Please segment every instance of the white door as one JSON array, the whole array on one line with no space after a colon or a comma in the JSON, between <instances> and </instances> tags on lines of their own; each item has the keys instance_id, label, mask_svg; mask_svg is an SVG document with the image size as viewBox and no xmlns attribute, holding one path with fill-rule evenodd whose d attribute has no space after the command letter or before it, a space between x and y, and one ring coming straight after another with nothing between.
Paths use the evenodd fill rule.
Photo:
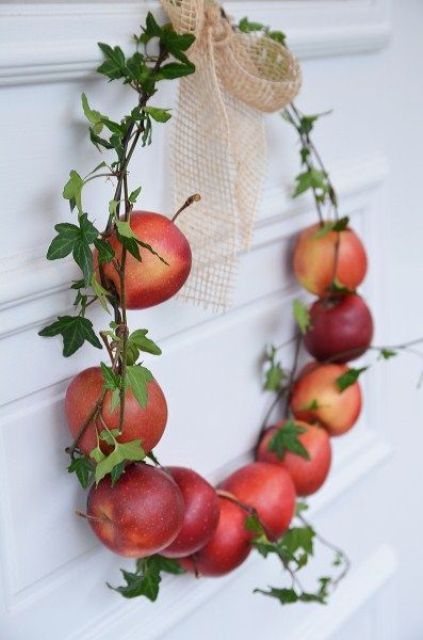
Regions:
<instances>
[{"instance_id":1,"label":"white door","mask_svg":"<svg viewBox=\"0 0 423 640\"><path fill-rule=\"evenodd\" d=\"M61 404L67 379L97 359L97 353L88 347L69 360L62 359L59 341L39 339L37 330L72 306L67 286L74 273L69 264L47 263L43 257L55 223L67 218L69 209L59 195L69 170L94 167L97 158L88 146L80 118L79 95L84 90L101 109L118 115L127 104L127 93L96 79L92 73L97 61L96 42L125 43L153 2L74 1L4 2L0 6L0 127L1 131L0 344L1 377L0 438L0 637L5 640L126 640L162 638L169 640L230 638L376 640L416 640L423 637L423 619L419 591L423 562L421 502L423 438L420 421L423 400L416 388L422 362L405 355L373 367L364 381L365 410L359 426L336 444L336 462L328 485L311 501L312 515L322 533L346 549L354 565L350 576L328 607L306 606L286 608L251 592L281 579L277 565L253 557L239 570L224 580L166 579L160 599L155 605L142 601L126 602L105 587L105 581L119 581L119 566L131 566L99 546L84 521L74 516L74 509L84 507L84 496L66 471L64 449L68 441ZM368 247L371 268L364 290L376 316L378 344L395 344L423 334L421 189L423 134L423 88L421 78L423 6L419 0L395 1L391 17L387 0L227 1L228 13L281 27L304 64L304 88L298 104L309 114L334 108L334 113L320 123L316 139L339 190L343 214L350 215ZM251 252L242 256L234 309L219 317L173 301L147 312L131 314L131 323L149 327L166 354L153 369L167 394L171 418L159 454L166 463L192 466L216 480L247 454L267 402L259 388L259 364L264 344L284 341L292 335L291 304L298 291L286 264L293 235L314 218L310 201L292 201L289 196L298 166L296 139L276 115L268 118L270 156L269 173ZM136 163L144 186L143 207L166 211L170 201L167 178L167 134L162 133ZM90 191L90 205L100 219L108 188L99 187ZM175 86L160 94L162 104L173 103Z\"/></svg>"}]
</instances>

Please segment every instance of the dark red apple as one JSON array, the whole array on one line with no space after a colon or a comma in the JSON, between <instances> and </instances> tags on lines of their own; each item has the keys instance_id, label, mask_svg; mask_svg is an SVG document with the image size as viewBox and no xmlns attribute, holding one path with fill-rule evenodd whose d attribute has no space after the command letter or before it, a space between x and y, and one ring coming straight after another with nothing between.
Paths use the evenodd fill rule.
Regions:
<instances>
[{"instance_id":1,"label":"dark red apple","mask_svg":"<svg viewBox=\"0 0 423 640\"><path fill-rule=\"evenodd\" d=\"M354 231L348 228L340 232L331 231L319 237L320 224L315 224L303 230L297 239L293 259L294 272L299 283L310 292L320 297L324 296L335 278L339 284L351 290L355 290L364 279L367 269L367 258L365 250L361 241ZM339 240L339 245L336 274L335 271L335 263L336 247Z\"/></svg>"},{"instance_id":2,"label":"dark red apple","mask_svg":"<svg viewBox=\"0 0 423 640\"><path fill-rule=\"evenodd\" d=\"M246 530L245 523L248 514L244 509L228 499L219 497L220 513L217 527L210 541L201 549L191 557L184 558L179 560L182 567L189 571L205 576L215 577L222 576L234 570L246 560L251 550L251 534Z\"/></svg>"},{"instance_id":3,"label":"dark red apple","mask_svg":"<svg viewBox=\"0 0 423 640\"><path fill-rule=\"evenodd\" d=\"M147 249L140 246L141 262L131 255L127 255L125 274L125 283L126 305L128 309L143 309L157 305L169 299L179 291L186 281L191 270L192 258L190 246L187 239L174 222L165 216L157 213L141 211L134 211L131 215L130 225L133 232L138 239L150 245L168 264L164 263ZM112 262L103 264L105 277L112 282L119 294L120 286L119 276ZM122 254L122 246L114 233L108 239L114 250L119 262Z\"/></svg>"},{"instance_id":4,"label":"dark red apple","mask_svg":"<svg viewBox=\"0 0 423 640\"><path fill-rule=\"evenodd\" d=\"M330 297L316 301L310 308L310 317L311 325L304 338L304 343L308 352L318 361L346 362L359 357L366 352L371 343L373 336L373 320L369 309L363 298L355 294L350 294Z\"/></svg>"},{"instance_id":5,"label":"dark red apple","mask_svg":"<svg viewBox=\"0 0 423 640\"><path fill-rule=\"evenodd\" d=\"M140 558L158 553L168 546L177 536L182 526L184 511L184 503L182 495L176 483L166 472L142 463L128 466L125 472L113 488L109 475L100 482L97 487L93 485L88 495L87 508L88 519L94 532L104 545L121 556Z\"/></svg>"},{"instance_id":6,"label":"dark red apple","mask_svg":"<svg viewBox=\"0 0 423 640\"><path fill-rule=\"evenodd\" d=\"M157 381L153 380L148 385L148 401L146 406L142 409L131 390L126 390L124 419L121 435L117 438L121 442L127 442L140 438L143 449L148 452L154 448L162 437L167 421L167 406L165 397ZM65 404L65 413L72 436L76 438L80 430L81 426L91 413L100 397L103 389L104 380L100 367L92 367L81 372L72 380L66 391ZM97 438L96 431L100 432L105 428L104 423L111 430L119 427L119 407L112 412L111 403L111 391L107 391L103 405L102 416L103 422L99 420L91 423L80 440L78 446L84 454L88 455L97 445ZM100 442L103 449L107 452L107 444Z\"/></svg>"},{"instance_id":7,"label":"dark red apple","mask_svg":"<svg viewBox=\"0 0 423 640\"><path fill-rule=\"evenodd\" d=\"M270 540L277 540L288 528L293 517L295 509L296 494L294 484L288 472L279 466L262 462L255 462L238 469L221 484L221 489L233 495L242 503L254 508L257 512L260 520Z\"/></svg>"},{"instance_id":8,"label":"dark red apple","mask_svg":"<svg viewBox=\"0 0 423 640\"><path fill-rule=\"evenodd\" d=\"M320 364L312 363L312 366L306 366L295 383L291 395L291 409L296 419L308 422L318 422L333 436L341 435L351 429L360 415L362 403L360 385L356 382L341 392L336 381L348 371L348 367L340 364Z\"/></svg>"},{"instance_id":9,"label":"dark red apple","mask_svg":"<svg viewBox=\"0 0 423 640\"><path fill-rule=\"evenodd\" d=\"M163 556L170 558L179 558L193 554L206 545L213 535L217 527L219 518L219 501L216 491L206 480L193 470L180 467L169 467L164 470L169 473L175 481L183 496L185 508L182 528L175 540L165 550L161 552Z\"/></svg>"},{"instance_id":10,"label":"dark red apple","mask_svg":"<svg viewBox=\"0 0 423 640\"><path fill-rule=\"evenodd\" d=\"M288 471L294 483L296 491L299 496L308 496L316 492L323 484L328 476L331 464L332 450L328 434L323 428L311 425L301 421L294 421L299 426L306 430L297 437L308 453L309 460L290 451L285 451L280 459L276 452L269 449L269 444L276 433L285 426L286 421L266 430L260 442L257 453L257 460L279 465Z\"/></svg>"}]
</instances>

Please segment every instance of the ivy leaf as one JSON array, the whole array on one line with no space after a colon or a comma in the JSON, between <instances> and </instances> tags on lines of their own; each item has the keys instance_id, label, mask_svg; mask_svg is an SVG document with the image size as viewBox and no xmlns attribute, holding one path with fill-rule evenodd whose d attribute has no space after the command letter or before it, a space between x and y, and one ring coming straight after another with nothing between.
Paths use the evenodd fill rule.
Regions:
<instances>
[{"instance_id":1,"label":"ivy leaf","mask_svg":"<svg viewBox=\"0 0 423 640\"><path fill-rule=\"evenodd\" d=\"M262 525L257 515L255 514L251 514L246 518L245 523L245 529L259 536L261 536L265 533Z\"/></svg>"},{"instance_id":2,"label":"ivy leaf","mask_svg":"<svg viewBox=\"0 0 423 640\"><path fill-rule=\"evenodd\" d=\"M162 353L162 351L154 341L147 337L148 330L144 329L139 329L130 334L129 338L129 342L135 346L139 350L153 355L160 356Z\"/></svg>"},{"instance_id":3,"label":"ivy leaf","mask_svg":"<svg viewBox=\"0 0 423 640\"><path fill-rule=\"evenodd\" d=\"M301 407L301 411L316 411L322 407L319 403L317 399L312 399L309 403L302 406Z\"/></svg>"},{"instance_id":4,"label":"ivy leaf","mask_svg":"<svg viewBox=\"0 0 423 640\"><path fill-rule=\"evenodd\" d=\"M67 468L69 473L75 473L83 489L87 489L93 481L94 477L94 468L92 463L88 457L84 455L79 456L81 457L74 457L71 462Z\"/></svg>"},{"instance_id":5,"label":"ivy leaf","mask_svg":"<svg viewBox=\"0 0 423 640\"><path fill-rule=\"evenodd\" d=\"M337 378L336 383L341 393L351 386L356 383L361 374L366 371L370 367L363 367L358 369L348 369L344 374Z\"/></svg>"},{"instance_id":6,"label":"ivy leaf","mask_svg":"<svg viewBox=\"0 0 423 640\"><path fill-rule=\"evenodd\" d=\"M161 79L171 80L187 76L193 74L195 71L195 66L191 63L186 63L173 62L163 65L155 76L157 80L163 80Z\"/></svg>"},{"instance_id":7,"label":"ivy leaf","mask_svg":"<svg viewBox=\"0 0 423 640\"><path fill-rule=\"evenodd\" d=\"M347 230L350 220L348 216L345 216L336 221L333 225L333 230L337 232L341 232Z\"/></svg>"},{"instance_id":8,"label":"ivy leaf","mask_svg":"<svg viewBox=\"0 0 423 640\"><path fill-rule=\"evenodd\" d=\"M98 258L99 264L107 263L112 261L115 256L115 253L113 248L109 242L98 238L94 239L94 245L98 252Z\"/></svg>"},{"instance_id":9,"label":"ivy leaf","mask_svg":"<svg viewBox=\"0 0 423 640\"><path fill-rule=\"evenodd\" d=\"M271 39L275 41L284 46L285 46L286 42L286 34L280 31L267 31L267 36Z\"/></svg>"},{"instance_id":10,"label":"ivy leaf","mask_svg":"<svg viewBox=\"0 0 423 640\"><path fill-rule=\"evenodd\" d=\"M114 487L117 482L125 472L125 462L121 462L114 467L110 473L112 487Z\"/></svg>"},{"instance_id":11,"label":"ivy leaf","mask_svg":"<svg viewBox=\"0 0 423 640\"><path fill-rule=\"evenodd\" d=\"M103 117L101 113L95 110L92 110L89 105L88 100L85 93L82 92L81 99L83 110L85 116L89 122L93 131L97 134L101 133L103 126Z\"/></svg>"},{"instance_id":12,"label":"ivy leaf","mask_svg":"<svg viewBox=\"0 0 423 640\"><path fill-rule=\"evenodd\" d=\"M131 204L135 204L141 192L142 188L143 187L140 187L135 190L131 192L128 199Z\"/></svg>"},{"instance_id":13,"label":"ivy leaf","mask_svg":"<svg viewBox=\"0 0 423 640\"><path fill-rule=\"evenodd\" d=\"M97 485L107 474L111 474L115 467L127 461L132 461L134 462L143 460L146 455L141 445L141 440L137 439L127 443L119 443L113 435L114 449L110 454L103 457L98 463L95 469L95 480ZM96 449L90 453L90 457L94 457Z\"/></svg>"},{"instance_id":14,"label":"ivy leaf","mask_svg":"<svg viewBox=\"0 0 423 640\"><path fill-rule=\"evenodd\" d=\"M123 570L121 572L126 583L126 585L118 587L114 587L109 584L107 586L111 589L119 593L124 597L129 599L142 596L153 602L156 601L159 593L160 584L162 579L161 574L166 573L176 575L183 574L184 571L177 561L165 558L158 555L154 555L147 558L137 560L136 565L136 569L134 573Z\"/></svg>"},{"instance_id":15,"label":"ivy leaf","mask_svg":"<svg viewBox=\"0 0 423 640\"><path fill-rule=\"evenodd\" d=\"M260 589L255 589L253 593L259 593L265 596L274 598L278 600L282 605L293 604L298 602L298 596L296 592L292 587L291 589L283 588L279 589L271 587L268 592Z\"/></svg>"},{"instance_id":16,"label":"ivy leaf","mask_svg":"<svg viewBox=\"0 0 423 640\"><path fill-rule=\"evenodd\" d=\"M285 372L282 367L280 362L276 360L277 349L273 346L271 346L267 354L267 360L268 366L265 372L264 390L274 392L280 391L283 382L286 376Z\"/></svg>"},{"instance_id":17,"label":"ivy leaf","mask_svg":"<svg viewBox=\"0 0 423 640\"><path fill-rule=\"evenodd\" d=\"M121 381L121 376L113 371L112 367L109 367L102 362L100 364L103 377L103 388L110 390L120 389Z\"/></svg>"},{"instance_id":18,"label":"ivy leaf","mask_svg":"<svg viewBox=\"0 0 423 640\"><path fill-rule=\"evenodd\" d=\"M55 322L41 330L38 335L45 337L50 337L62 335L63 339L63 353L64 357L68 357L72 355L87 341L95 347L101 349L102 347L101 343L93 330L92 322L86 318L79 316L59 316Z\"/></svg>"},{"instance_id":19,"label":"ivy leaf","mask_svg":"<svg viewBox=\"0 0 423 640\"><path fill-rule=\"evenodd\" d=\"M117 46L113 48L105 43L97 43L104 56L105 60L97 69L97 72L104 75L109 78L110 81L124 77L126 77L127 72L125 56L121 48Z\"/></svg>"},{"instance_id":20,"label":"ivy leaf","mask_svg":"<svg viewBox=\"0 0 423 640\"><path fill-rule=\"evenodd\" d=\"M169 109L158 108L149 106L151 107L144 107L144 111L150 115L156 122L165 123L169 120L172 116Z\"/></svg>"},{"instance_id":21,"label":"ivy leaf","mask_svg":"<svg viewBox=\"0 0 423 640\"><path fill-rule=\"evenodd\" d=\"M398 355L397 351L392 350L387 348L382 348L379 353L379 359L382 359L387 360Z\"/></svg>"},{"instance_id":22,"label":"ivy leaf","mask_svg":"<svg viewBox=\"0 0 423 640\"><path fill-rule=\"evenodd\" d=\"M310 456L307 450L301 442L298 436L306 432L305 428L298 425L292 421L288 421L274 433L268 445L268 450L276 453L278 459L282 459L286 451L290 451L295 454L305 459L309 460Z\"/></svg>"},{"instance_id":23,"label":"ivy leaf","mask_svg":"<svg viewBox=\"0 0 423 640\"><path fill-rule=\"evenodd\" d=\"M322 191L324 194L328 192L328 185L327 176L325 172L315 169L310 169L296 176L296 187L293 196L295 198L310 189L314 189Z\"/></svg>"},{"instance_id":24,"label":"ivy leaf","mask_svg":"<svg viewBox=\"0 0 423 640\"><path fill-rule=\"evenodd\" d=\"M75 225L67 223L61 223L54 226L58 234L53 240L50 245L47 254L47 259L50 260L62 259L71 253L77 240L80 236L80 228Z\"/></svg>"},{"instance_id":25,"label":"ivy leaf","mask_svg":"<svg viewBox=\"0 0 423 640\"><path fill-rule=\"evenodd\" d=\"M296 504L295 516L299 516L303 513L307 511L309 508L308 504L306 502L302 501L298 501Z\"/></svg>"},{"instance_id":26,"label":"ivy leaf","mask_svg":"<svg viewBox=\"0 0 423 640\"><path fill-rule=\"evenodd\" d=\"M148 383L153 380L153 375L148 369L140 365L135 365L126 367L126 373L128 385L140 406L144 408L147 404L148 400Z\"/></svg>"},{"instance_id":27,"label":"ivy leaf","mask_svg":"<svg viewBox=\"0 0 423 640\"><path fill-rule=\"evenodd\" d=\"M293 311L295 320L302 334L305 334L309 329L311 325L310 313L308 307L298 300L294 300L293 305Z\"/></svg>"},{"instance_id":28,"label":"ivy leaf","mask_svg":"<svg viewBox=\"0 0 423 640\"><path fill-rule=\"evenodd\" d=\"M249 33L253 32L262 31L266 28L265 27L264 25L258 22L254 22L250 21L247 17L243 17L240 21L238 25L239 30L245 33Z\"/></svg>"},{"instance_id":29,"label":"ivy leaf","mask_svg":"<svg viewBox=\"0 0 423 640\"><path fill-rule=\"evenodd\" d=\"M109 299L107 290L103 288L101 284L98 281L95 274L93 274L91 280L91 286L93 290L95 295L97 296L98 300L102 307L106 312L110 314L110 311L108 305Z\"/></svg>"},{"instance_id":30,"label":"ivy leaf","mask_svg":"<svg viewBox=\"0 0 423 640\"><path fill-rule=\"evenodd\" d=\"M63 191L63 199L69 200L71 211L76 207L81 216L83 212L82 207L82 189L84 185L84 182L81 176L74 170L72 170L69 175L70 176L68 181L65 185Z\"/></svg>"}]
</instances>

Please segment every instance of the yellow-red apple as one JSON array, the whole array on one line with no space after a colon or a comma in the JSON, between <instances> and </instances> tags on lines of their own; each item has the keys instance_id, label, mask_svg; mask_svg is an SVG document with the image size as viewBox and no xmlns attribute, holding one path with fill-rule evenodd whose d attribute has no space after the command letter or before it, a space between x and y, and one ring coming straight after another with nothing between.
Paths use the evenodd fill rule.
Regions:
<instances>
[{"instance_id":1,"label":"yellow-red apple","mask_svg":"<svg viewBox=\"0 0 423 640\"><path fill-rule=\"evenodd\" d=\"M363 244L354 231L348 228L340 232L330 231L323 236L319 236L320 224L315 224L303 230L297 239L293 259L294 272L299 283L308 291L320 297L324 296L334 279L340 284L351 290L355 290L364 279L367 269L367 257ZM336 273L335 272L335 251L339 238L339 249Z\"/></svg>"},{"instance_id":2,"label":"yellow-red apple","mask_svg":"<svg viewBox=\"0 0 423 640\"><path fill-rule=\"evenodd\" d=\"M165 216L157 213L140 211L136 211L131 214L130 227L137 238L152 247L167 264L147 249L141 246L139 248L142 261L138 261L133 255L127 254L125 274L125 289L126 305L128 309L142 309L154 306L167 300L176 294L185 283L191 270L192 258L190 246L187 239L174 222ZM120 279L113 262L103 264L104 276L113 283L119 295L120 292ZM120 262L122 254L122 246L114 233L108 239L114 250L116 258Z\"/></svg>"},{"instance_id":3,"label":"yellow-red apple","mask_svg":"<svg viewBox=\"0 0 423 640\"><path fill-rule=\"evenodd\" d=\"M276 452L268 448L272 440L279 430L283 429L287 422L286 420L266 430L259 444L257 452L257 460L279 465L288 471L294 483L296 491L299 496L308 496L315 493L324 483L329 473L332 456L332 449L327 431L319 426L311 425L298 420L294 423L305 431L298 435L298 439L308 453L308 459L286 449L280 458Z\"/></svg>"},{"instance_id":4,"label":"yellow-red apple","mask_svg":"<svg viewBox=\"0 0 423 640\"><path fill-rule=\"evenodd\" d=\"M291 396L291 409L296 419L308 422L318 422L333 436L341 435L351 429L360 415L362 402L360 386L357 381L343 391L338 387L337 380L348 371L348 367L340 364L322 364L311 368L306 368L305 372L299 377L294 385Z\"/></svg>"}]
</instances>

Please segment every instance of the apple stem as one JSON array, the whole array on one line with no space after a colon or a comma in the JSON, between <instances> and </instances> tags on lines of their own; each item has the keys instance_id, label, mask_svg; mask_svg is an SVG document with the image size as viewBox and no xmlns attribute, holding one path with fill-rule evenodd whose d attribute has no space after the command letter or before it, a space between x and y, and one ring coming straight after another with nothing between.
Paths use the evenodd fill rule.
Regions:
<instances>
[{"instance_id":1,"label":"apple stem","mask_svg":"<svg viewBox=\"0 0 423 640\"><path fill-rule=\"evenodd\" d=\"M106 516L105 515L101 517L97 516L92 516L79 510L76 510L75 513L77 516L91 521L100 522L109 521L110 519Z\"/></svg>"},{"instance_id":2,"label":"apple stem","mask_svg":"<svg viewBox=\"0 0 423 640\"><path fill-rule=\"evenodd\" d=\"M188 198L185 202L177 211L173 217L171 221L174 223L175 221L182 212L193 204L193 203L198 202L202 199L201 198L200 194L196 193Z\"/></svg>"},{"instance_id":3,"label":"apple stem","mask_svg":"<svg viewBox=\"0 0 423 640\"><path fill-rule=\"evenodd\" d=\"M252 507L242 502L233 494L224 490L218 489L216 492L218 496L233 502L246 511L249 515L253 515L257 516L256 510Z\"/></svg>"}]
</instances>

